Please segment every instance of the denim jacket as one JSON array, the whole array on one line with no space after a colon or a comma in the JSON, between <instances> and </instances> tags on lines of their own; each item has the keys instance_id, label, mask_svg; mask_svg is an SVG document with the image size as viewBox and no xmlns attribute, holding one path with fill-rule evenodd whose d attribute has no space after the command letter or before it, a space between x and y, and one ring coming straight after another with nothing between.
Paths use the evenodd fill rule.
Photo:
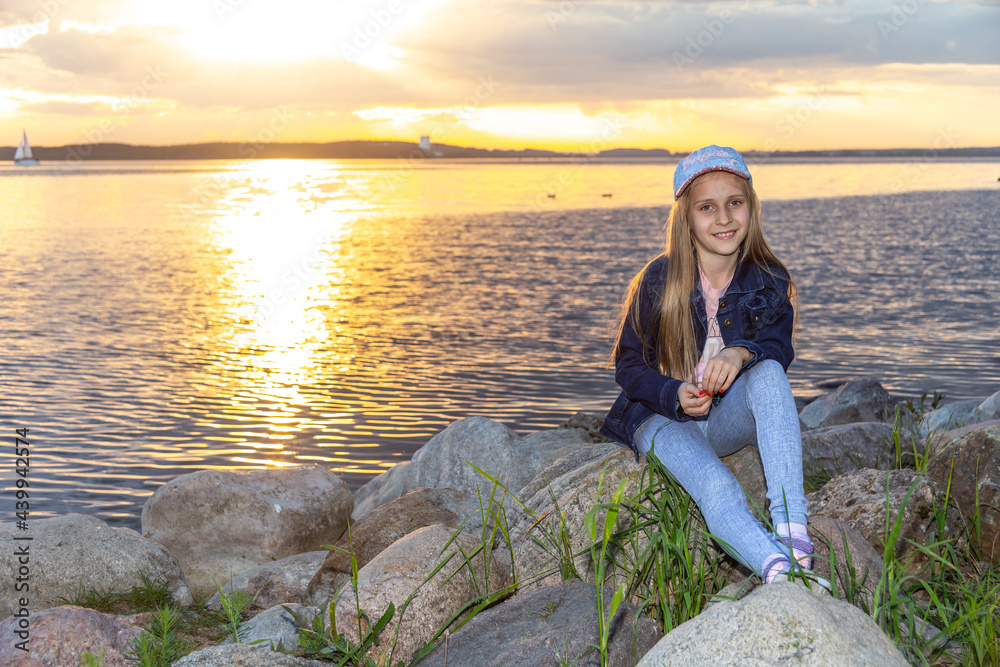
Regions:
<instances>
[{"instance_id":1,"label":"denim jacket","mask_svg":"<svg viewBox=\"0 0 1000 667\"><path fill-rule=\"evenodd\" d=\"M694 419L681 411L677 403L677 393L683 381L659 373L655 351L659 346L658 315L667 260L662 255L648 265L636 297L639 301L639 313L648 348L629 323L625 322L616 356L616 381L623 390L611 408L600 430L602 435L629 446L635 451L634 432L647 419L655 413L673 420L682 421ZM725 294L720 298L717 317L724 344L728 347L743 346L751 352L752 358L741 368L741 373L765 358L778 361L786 371L793 358L792 338L794 311L787 294L788 283L777 276L787 276L778 266L773 269L775 277L753 263L741 261ZM691 296L692 309L696 316L696 334L699 353L704 347L707 333L707 319L704 301L700 288L696 287ZM717 405L725 397L716 395L712 404Z\"/></svg>"}]
</instances>

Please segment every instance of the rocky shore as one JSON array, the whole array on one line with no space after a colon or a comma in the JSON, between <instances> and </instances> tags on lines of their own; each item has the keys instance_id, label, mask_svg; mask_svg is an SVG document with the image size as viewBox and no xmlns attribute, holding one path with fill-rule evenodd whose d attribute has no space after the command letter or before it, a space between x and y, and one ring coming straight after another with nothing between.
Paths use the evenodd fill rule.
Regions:
<instances>
[{"instance_id":1,"label":"rocky shore","mask_svg":"<svg viewBox=\"0 0 1000 667\"><path fill-rule=\"evenodd\" d=\"M835 581L836 596L800 581L765 586L703 536L696 511L681 542L712 568L710 580L725 585L698 614L670 628L656 609L678 604L679 591L651 600L639 564L660 539L638 517L651 516L661 497L648 491L652 475L646 462L598 435L601 416L579 412L560 427L522 437L484 416L459 420L427 442L408 462L398 464L353 493L333 472L315 465L244 472L206 471L180 476L157 490L142 509L142 534L78 514L32 522L30 594L0 588L0 665L78 665L87 651L107 667L124 665L150 614L120 616L60 603L81 590L124 592L157 580L179 606L223 606L221 595L243 590L255 597L235 643L201 647L174 665L317 665L329 663L271 649L294 651L303 628L333 626L350 642L361 643L380 619L388 617L379 642L369 644L365 656L383 665L602 665L607 665L775 664L788 659L811 665L910 665L910 660L871 615L885 592L884 567L900 565L903 575L920 579L935 571L935 546L945 539L978 555L974 567L996 568L1000 548L1000 395L928 409L894 399L876 381L865 379L847 382L801 409L802 441L818 574ZM726 459L756 508L766 507L764 473L756 449L749 447ZM1 571L17 572L17 557L11 548L0 550ZM15 648L25 635L24 607L30 610L30 653ZM945 645L950 638L919 622L913 627ZM14 526L4 522L0 534L6 545L14 544Z\"/></svg>"}]
</instances>

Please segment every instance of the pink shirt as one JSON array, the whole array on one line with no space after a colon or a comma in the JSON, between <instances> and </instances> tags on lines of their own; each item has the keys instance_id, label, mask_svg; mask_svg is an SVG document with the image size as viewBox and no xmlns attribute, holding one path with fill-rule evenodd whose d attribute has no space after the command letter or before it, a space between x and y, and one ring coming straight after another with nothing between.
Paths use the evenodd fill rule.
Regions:
<instances>
[{"instance_id":1,"label":"pink shirt","mask_svg":"<svg viewBox=\"0 0 1000 667\"><path fill-rule=\"evenodd\" d=\"M700 359L696 367L697 387L701 388L704 373L707 363L723 349L724 345L717 319L719 301L726 291L733 277L723 286L717 289L712 287L708 279L699 267L701 290L704 298L707 321L707 335L705 345Z\"/></svg>"}]
</instances>

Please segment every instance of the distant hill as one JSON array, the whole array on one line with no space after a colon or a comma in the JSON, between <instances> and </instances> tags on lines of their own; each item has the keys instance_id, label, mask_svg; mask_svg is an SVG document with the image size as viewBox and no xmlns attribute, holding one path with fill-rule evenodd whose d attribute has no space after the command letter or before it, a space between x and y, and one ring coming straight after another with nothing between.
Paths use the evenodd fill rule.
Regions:
<instances>
[{"instance_id":1,"label":"distant hill","mask_svg":"<svg viewBox=\"0 0 1000 667\"><path fill-rule=\"evenodd\" d=\"M598 153L598 157L603 158L668 158L676 156L679 157L685 155L685 153L674 154L670 151L665 149L646 149L620 148L602 151Z\"/></svg>"},{"instance_id":2,"label":"distant hill","mask_svg":"<svg viewBox=\"0 0 1000 667\"><path fill-rule=\"evenodd\" d=\"M428 151L421 149L416 143L395 141L341 141L328 143L209 143L168 146L147 146L111 143L70 145L57 147L32 146L35 155L40 161L79 160L177 160L208 159L231 160L291 158L300 159L405 159L452 158L494 158L517 159L594 157L609 159L679 159L688 153L674 153L665 149L647 149L621 148L602 151L593 156L580 152L562 152L536 149L496 150L436 144ZM913 158L930 160L939 157L973 157L1000 158L1000 147L986 148L962 148L935 150L930 158L926 149L840 150L806 151L777 151L769 153L751 150L743 153L748 158L760 159L789 158ZM0 147L0 162L13 160L15 147Z\"/></svg>"},{"instance_id":3,"label":"distant hill","mask_svg":"<svg viewBox=\"0 0 1000 667\"><path fill-rule=\"evenodd\" d=\"M582 157L583 153L565 153L546 150L527 149L519 150L494 150L454 146L442 144L433 145L430 151L422 150L416 143L391 141L344 141L328 143L211 143L168 146L147 146L111 143L73 145L57 147L33 146L33 154L40 160L133 160L214 159L232 160L293 158L298 159L422 159L437 157L444 158L544 158L577 156ZM0 151L0 161L12 161L16 147L2 147Z\"/></svg>"},{"instance_id":4,"label":"distant hill","mask_svg":"<svg viewBox=\"0 0 1000 667\"><path fill-rule=\"evenodd\" d=\"M742 152L745 157L766 158L781 158L785 157L804 158L919 158L929 162L941 157L975 157L1000 158L1000 147L973 147L969 148L935 149L860 149L838 150L794 151L777 151L769 152L752 150Z\"/></svg>"}]
</instances>

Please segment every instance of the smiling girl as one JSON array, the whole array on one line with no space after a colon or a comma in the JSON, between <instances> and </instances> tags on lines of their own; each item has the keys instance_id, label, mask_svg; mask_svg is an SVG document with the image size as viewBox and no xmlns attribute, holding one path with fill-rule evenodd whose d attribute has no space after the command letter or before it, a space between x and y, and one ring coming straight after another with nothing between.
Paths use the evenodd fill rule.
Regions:
<instances>
[{"instance_id":1,"label":"smiling girl","mask_svg":"<svg viewBox=\"0 0 1000 667\"><path fill-rule=\"evenodd\" d=\"M692 153L678 164L674 177L675 201L667 221L666 250L647 264L629 284L613 354L617 382L623 390L602 425L602 433L645 456L651 451L697 503L713 536L734 557L770 583L791 569L792 558L803 568L811 567L813 548L807 532L808 504L804 496L799 421L786 371L793 358L796 290L791 274L771 250L762 232L760 207L746 163L736 150L712 145ZM768 531L752 514L741 485L720 459L750 444L757 444L763 465L775 534Z\"/></svg>"}]
</instances>

